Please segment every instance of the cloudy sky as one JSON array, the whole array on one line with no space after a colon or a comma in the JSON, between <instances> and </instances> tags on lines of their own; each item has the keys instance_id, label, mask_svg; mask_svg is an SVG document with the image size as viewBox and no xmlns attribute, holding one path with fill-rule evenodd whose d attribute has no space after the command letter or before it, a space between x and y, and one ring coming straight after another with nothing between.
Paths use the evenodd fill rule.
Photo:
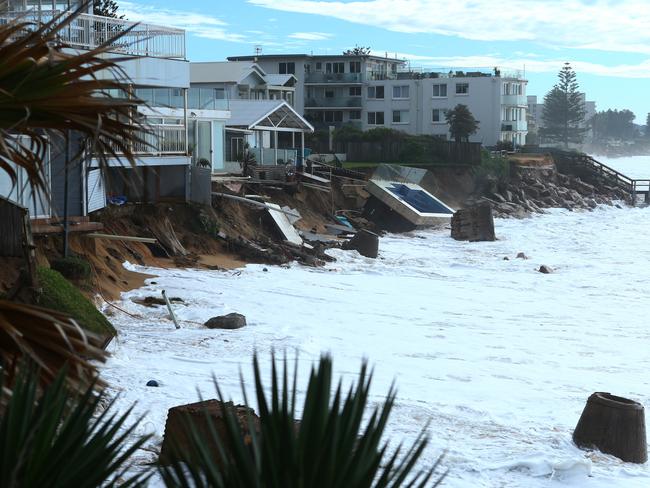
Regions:
<instances>
[{"instance_id":1,"label":"cloudy sky","mask_svg":"<svg viewBox=\"0 0 650 488\"><path fill-rule=\"evenodd\" d=\"M596 101L599 110L628 108L636 112L638 123L644 123L650 108L650 0L290 0L139 0L117 1L128 19L181 27L188 31L188 55L191 61L223 60L226 56L253 54L255 45L261 45L264 54L289 52L322 54L335 53L356 45L371 47L374 53L409 59L414 67L437 68L447 71L451 68L491 68L498 65L503 70L524 70L529 82L528 94L543 96L554 84L557 72L565 61L571 62L578 73L580 85L590 99Z\"/></svg>"}]
</instances>

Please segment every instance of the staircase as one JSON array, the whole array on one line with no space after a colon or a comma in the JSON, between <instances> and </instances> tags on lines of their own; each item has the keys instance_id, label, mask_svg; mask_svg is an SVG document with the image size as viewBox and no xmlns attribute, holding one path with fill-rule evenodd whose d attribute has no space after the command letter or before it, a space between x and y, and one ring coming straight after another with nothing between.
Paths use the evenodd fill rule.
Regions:
<instances>
[{"instance_id":1,"label":"staircase","mask_svg":"<svg viewBox=\"0 0 650 488\"><path fill-rule=\"evenodd\" d=\"M650 204L650 179L633 179L585 154L580 154L561 151L553 152L557 168L561 172L568 172L573 173L585 180L592 180L598 184L611 186L622 190L629 194L631 204L635 206Z\"/></svg>"}]
</instances>

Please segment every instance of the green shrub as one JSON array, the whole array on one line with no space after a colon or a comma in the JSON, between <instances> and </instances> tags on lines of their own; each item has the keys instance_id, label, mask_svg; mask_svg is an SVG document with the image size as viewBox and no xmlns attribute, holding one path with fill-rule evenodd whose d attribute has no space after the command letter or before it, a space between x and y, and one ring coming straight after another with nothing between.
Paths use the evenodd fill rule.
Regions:
<instances>
[{"instance_id":1,"label":"green shrub","mask_svg":"<svg viewBox=\"0 0 650 488\"><path fill-rule=\"evenodd\" d=\"M482 157L481 164L473 169L474 176L479 186L487 187L486 186L494 185L498 188L493 188L492 191L503 189L510 181L510 163L508 159L497 156L493 156L487 151L482 151Z\"/></svg>"},{"instance_id":2,"label":"green shrub","mask_svg":"<svg viewBox=\"0 0 650 488\"><path fill-rule=\"evenodd\" d=\"M135 432L137 424L127 425L130 409L121 413L115 412L112 401L108 401L103 393L95 394L92 386L83 394L71 394L66 387L66 369L61 370L51 384L42 387L38 372L23 362L17 369L19 373L13 384L8 385L0 379L0 387L12 387L12 394L0 410L0 486L28 488L55 487L93 488L98 487L143 487L150 475L150 470L145 469L134 475L128 475L124 472L129 465L129 458L143 445L147 438L136 436L133 443L127 441Z\"/></svg>"},{"instance_id":3,"label":"green shrub","mask_svg":"<svg viewBox=\"0 0 650 488\"><path fill-rule=\"evenodd\" d=\"M369 391L371 380L366 364L362 365L356 384L345 389L341 380L333 389L332 359L324 355L311 371L301 411L301 419L297 421L297 388L295 370L291 378L286 358L282 368L273 358L270 389L263 384L258 359L253 356L254 378L259 417L259 431L252 418L243 419L250 435L245 435L231 404L226 404L217 386L218 397L222 407L225 427L218 428L207 418L209 428L200 430L188 419L185 431L189 433L190 443L178 442L171 450L183 453L186 463L177 462L158 468L167 487L198 488L274 488L297 487L324 488L365 488L434 487L440 484L445 475L436 475L441 459L429 466L418 467L417 463L428 442L424 429L411 446L399 445L389 453L388 442L382 439L396 396L395 390L391 387L384 403L372 407Z\"/></svg>"},{"instance_id":4,"label":"green shrub","mask_svg":"<svg viewBox=\"0 0 650 488\"><path fill-rule=\"evenodd\" d=\"M52 269L57 271L66 278L72 280L84 280L90 278L91 274L91 267L88 261L79 257L64 257L52 261L50 265Z\"/></svg>"},{"instance_id":5,"label":"green shrub","mask_svg":"<svg viewBox=\"0 0 650 488\"><path fill-rule=\"evenodd\" d=\"M112 337L116 335L116 331L103 314L99 312L92 302L87 298L73 285L68 281L56 270L39 266L36 273L42 290L39 296L39 305L69 315L77 321L82 328L104 337Z\"/></svg>"}]
</instances>

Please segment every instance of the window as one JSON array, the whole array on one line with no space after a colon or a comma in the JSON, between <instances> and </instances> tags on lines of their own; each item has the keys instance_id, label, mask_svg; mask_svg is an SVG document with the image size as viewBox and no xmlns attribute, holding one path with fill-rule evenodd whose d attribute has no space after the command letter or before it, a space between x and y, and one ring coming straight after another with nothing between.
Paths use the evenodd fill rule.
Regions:
<instances>
[{"instance_id":1,"label":"window","mask_svg":"<svg viewBox=\"0 0 650 488\"><path fill-rule=\"evenodd\" d=\"M368 125L384 125L384 112L368 112Z\"/></svg>"},{"instance_id":2,"label":"window","mask_svg":"<svg viewBox=\"0 0 650 488\"><path fill-rule=\"evenodd\" d=\"M357 86L353 87L349 87L349 96L352 97L360 97L361 95L361 87Z\"/></svg>"},{"instance_id":3,"label":"window","mask_svg":"<svg viewBox=\"0 0 650 488\"><path fill-rule=\"evenodd\" d=\"M354 110L349 112L349 119L352 120L360 120L361 118L361 111L359 110Z\"/></svg>"},{"instance_id":4,"label":"window","mask_svg":"<svg viewBox=\"0 0 650 488\"><path fill-rule=\"evenodd\" d=\"M407 85L403 85L401 86L393 86L393 93L392 98L395 99L408 99L409 97L409 86Z\"/></svg>"},{"instance_id":5,"label":"window","mask_svg":"<svg viewBox=\"0 0 650 488\"><path fill-rule=\"evenodd\" d=\"M327 98L334 98L334 90L332 89L325 89L324 94L326 99Z\"/></svg>"},{"instance_id":6,"label":"window","mask_svg":"<svg viewBox=\"0 0 650 488\"><path fill-rule=\"evenodd\" d=\"M336 63L332 63L333 73L336 73L341 74L345 72L344 66L345 66L344 62L334 62Z\"/></svg>"},{"instance_id":7,"label":"window","mask_svg":"<svg viewBox=\"0 0 650 488\"><path fill-rule=\"evenodd\" d=\"M324 112L324 118L325 122L342 122L343 118L343 112L341 111L328 111Z\"/></svg>"},{"instance_id":8,"label":"window","mask_svg":"<svg viewBox=\"0 0 650 488\"><path fill-rule=\"evenodd\" d=\"M469 84L467 83L457 83L456 86L456 94L459 95L465 95L469 94Z\"/></svg>"},{"instance_id":9,"label":"window","mask_svg":"<svg viewBox=\"0 0 650 488\"><path fill-rule=\"evenodd\" d=\"M282 62L280 63L279 64L279 73L282 74L295 74L295 63L293 62Z\"/></svg>"},{"instance_id":10,"label":"window","mask_svg":"<svg viewBox=\"0 0 650 488\"><path fill-rule=\"evenodd\" d=\"M318 72L322 71L322 62L316 62L315 66L315 70Z\"/></svg>"},{"instance_id":11,"label":"window","mask_svg":"<svg viewBox=\"0 0 650 488\"><path fill-rule=\"evenodd\" d=\"M361 71L361 62L359 61L352 61L348 64L350 65L350 73L360 73Z\"/></svg>"},{"instance_id":12,"label":"window","mask_svg":"<svg viewBox=\"0 0 650 488\"><path fill-rule=\"evenodd\" d=\"M407 110L393 110L392 115L392 123L395 124L408 124L409 122L409 111Z\"/></svg>"},{"instance_id":13,"label":"window","mask_svg":"<svg viewBox=\"0 0 650 488\"><path fill-rule=\"evenodd\" d=\"M372 86L368 87L368 98L371 99L384 99L384 86Z\"/></svg>"},{"instance_id":14,"label":"window","mask_svg":"<svg viewBox=\"0 0 650 488\"><path fill-rule=\"evenodd\" d=\"M445 84L433 84L432 87L433 88L432 95L434 97L447 97L447 85Z\"/></svg>"},{"instance_id":15,"label":"window","mask_svg":"<svg viewBox=\"0 0 650 488\"><path fill-rule=\"evenodd\" d=\"M433 109L432 112L432 122L435 123L441 123L445 122L444 119L444 110L440 109Z\"/></svg>"}]
</instances>

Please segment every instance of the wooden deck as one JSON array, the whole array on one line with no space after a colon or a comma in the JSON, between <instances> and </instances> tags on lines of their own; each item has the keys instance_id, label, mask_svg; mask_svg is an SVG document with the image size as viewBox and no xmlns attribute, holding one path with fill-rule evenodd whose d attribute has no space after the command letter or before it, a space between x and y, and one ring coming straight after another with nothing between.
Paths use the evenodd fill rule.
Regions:
<instances>
[{"instance_id":1,"label":"wooden deck","mask_svg":"<svg viewBox=\"0 0 650 488\"><path fill-rule=\"evenodd\" d=\"M52 218L48 219L34 219L31 221L32 235L43 235L61 233L64 231L63 220L58 218ZM95 232L103 229L103 223L95 222L90 221L89 217L70 217L68 220L68 230L70 233L89 232Z\"/></svg>"}]
</instances>

